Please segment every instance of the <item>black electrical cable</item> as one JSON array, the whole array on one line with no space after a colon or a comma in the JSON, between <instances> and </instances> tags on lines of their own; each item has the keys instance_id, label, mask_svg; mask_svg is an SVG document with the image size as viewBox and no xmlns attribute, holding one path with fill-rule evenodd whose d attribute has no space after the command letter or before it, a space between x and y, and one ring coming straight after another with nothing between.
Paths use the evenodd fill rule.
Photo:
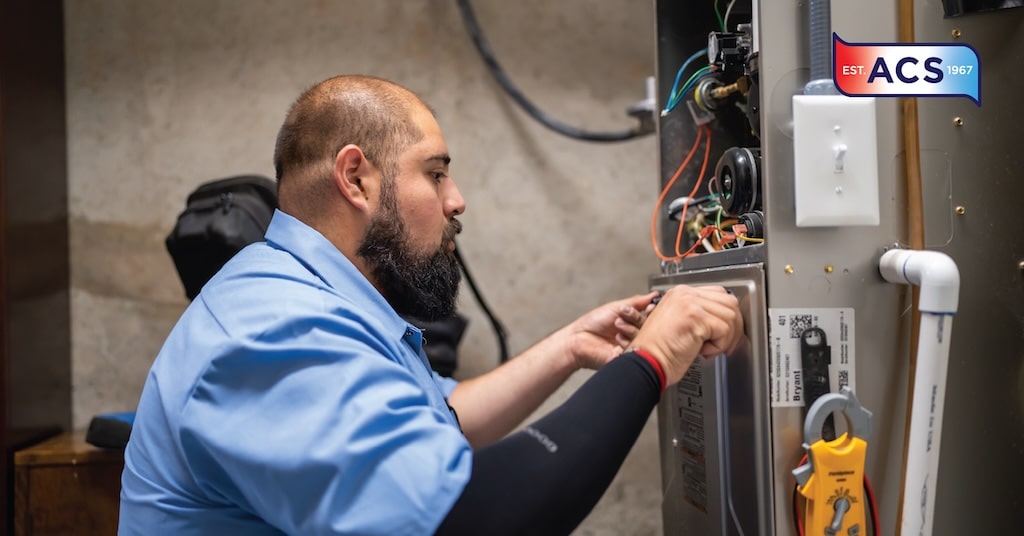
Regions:
<instances>
[{"instance_id":1,"label":"black electrical cable","mask_svg":"<svg viewBox=\"0 0 1024 536\"><path fill-rule=\"evenodd\" d=\"M509 358L507 343L507 334L503 325L495 316L483 298L467 266L460 253L460 249L457 245L454 251L456 259L459 264L474 295L481 308L489 320L491 324L499 343L500 361L502 363L506 362Z\"/></svg>"},{"instance_id":2,"label":"black electrical cable","mask_svg":"<svg viewBox=\"0 0 1024 536\"><path fill-rule=\"evenodd\" d=\"M642 136L638 128L623 131L611 132L594 132L586 131L567 125L548 115L536 106L515 86L499 64L482 33L469 0L456 0L467 30L488 68L497 81L510 97L533 118L548 128L560 134L579 140L593 142L615 142L631 140Z\"/></svg>"},{"instance_id":3,"label":"black electrical cable","mask_svg":"<svg viewBox=\"0 0 1024 536\"><path fill-rule=\"evenodd\" d=\"M867 497L867 504L869 511L870 519L872 530L872 536L879 536L878 527L878 512L873 490L866 475L864 477L864 487Z\"/></svg>"},{"instance_id":4,"label":"black electrical cable","mask_svg":"<svg viewBox=\"0 0 1024 536\"><path fill-rule=\"evenodd\" d=\"M797 502L799 498L798 489L798 484L794 483L792 494L792 514L797 536L804 536L801 523L799 517L798 503Z\"/></svg>"}]
</instances>

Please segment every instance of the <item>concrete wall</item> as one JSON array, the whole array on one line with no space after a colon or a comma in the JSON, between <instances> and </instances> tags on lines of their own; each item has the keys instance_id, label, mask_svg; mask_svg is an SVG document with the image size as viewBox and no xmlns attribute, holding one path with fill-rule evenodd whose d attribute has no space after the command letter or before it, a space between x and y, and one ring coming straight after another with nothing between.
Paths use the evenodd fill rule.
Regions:
<instances>
[{"instance_id":1,"label":"concrete wall","mask_svg":"<svg viewBox=\"0 0 1024 536\"><path fill-rule=\"evenodd\" d=\"M391 78L419 92L436 109L453 155L452 173L469 204L459 245L488 301L509 328L511 351L516 352L595 305L646 289L647 276L657 270L647 227L657 191L655 138L610 145L581 143L553 134L522 114L496 85L471 44L452 0L177 0L65 0L66 23L74 425L82 428L96 412L133 410L150 363L187 301L163 242L190 191L203 181L239 173L273 174L271 158L276 131L290 102L307 86L337 73L358 72ZM614 131L635 124L623 111L643 96L644 78L654 72L653 3L585 0L503 2L476 0L477 15L497 55L514 80L542 108L575 126ZM660 532L660 497L654 428L649 425L615 484L577 534L652 534ZM472 323L461 347L459 376L465 377L491 369L497 362L496 341L467 287L459 304ZM550 403L564 400L588 375L580 372Z\"/></svg>"}]
</instances>

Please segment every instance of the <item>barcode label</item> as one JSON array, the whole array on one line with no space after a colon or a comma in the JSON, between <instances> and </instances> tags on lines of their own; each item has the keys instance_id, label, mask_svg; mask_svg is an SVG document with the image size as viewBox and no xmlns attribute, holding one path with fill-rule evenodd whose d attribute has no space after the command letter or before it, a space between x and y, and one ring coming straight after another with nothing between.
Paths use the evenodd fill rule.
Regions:
<instances>
[{"instance_id":1,"label":"barcode label","mask_svg":"<svg viewBox=\"0 0 1024 536\"><path fill-rule=\"evenodd\" d=\"M789 323L790 331L789 335L791 339L799 339L805 330L813 326L813 315L808 314L789 315Z\"/></svg>"}]
</instances>

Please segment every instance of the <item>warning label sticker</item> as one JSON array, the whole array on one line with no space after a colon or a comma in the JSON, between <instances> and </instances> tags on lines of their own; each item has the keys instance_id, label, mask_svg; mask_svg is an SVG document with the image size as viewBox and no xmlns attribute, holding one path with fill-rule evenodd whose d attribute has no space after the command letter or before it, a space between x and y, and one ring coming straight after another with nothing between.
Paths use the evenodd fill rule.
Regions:
<instances>
[{"instance_id":1,"label":"warning label sticker","mask_svg":"<svg viewBox=\"0 0 1024 536\"><path fill-rule=\"evenodd\" d=\"M854 308L769 308L770 391L772 407L801 407L805 405L807 383L809 374L819 382L827 377L829 392L838 392L845 385L856 391L855 374ZM804 363L810 363L827 370L827 376L821 376L815 371L804 371Z\"/></svg>"},{"instance_id":2,"label":"warning label sticker","mask_svg":"<svg viewBox=\"0 0 1024 536\"><path fill-rule=\"evenodd\" d=\"M676 406L678 413L677 432L681 440L679 445L682 461L683 499L702 512L707 513L708 502L707 475L705 448L704 398L702 385L703 373L701 366L692 366L678 384L676 392Z\"/></svg>"}]
</instances>

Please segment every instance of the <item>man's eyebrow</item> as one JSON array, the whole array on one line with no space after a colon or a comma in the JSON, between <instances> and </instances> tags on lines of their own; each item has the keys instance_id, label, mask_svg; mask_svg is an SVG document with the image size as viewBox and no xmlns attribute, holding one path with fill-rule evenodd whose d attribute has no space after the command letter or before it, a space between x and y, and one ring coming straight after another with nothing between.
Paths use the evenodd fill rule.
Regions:
<instances>
[{"instance_id":1,"label":"man's eyebrow","mask_svg":"<svg viewBox=\"0 0 1024 536\"><path fill-rule=\"evenodd\" d=\"M427 162L438 160L442 161L446 166L450 164L451 158L447 153L441 153L439 154L433 155L425 159L424 161Z\"/></svg>"}]
</instances>

